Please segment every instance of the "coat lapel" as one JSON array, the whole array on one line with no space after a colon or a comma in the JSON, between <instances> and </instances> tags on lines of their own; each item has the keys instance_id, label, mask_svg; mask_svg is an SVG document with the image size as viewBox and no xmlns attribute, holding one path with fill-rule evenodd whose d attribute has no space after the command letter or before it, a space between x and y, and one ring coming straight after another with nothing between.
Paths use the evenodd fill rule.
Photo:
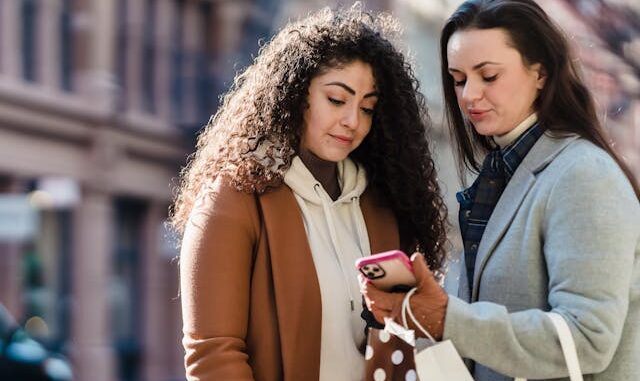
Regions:
<instances>
[{"instance_id":1,"label":"coat lapel","mask_svg":"<svg viewBox=\"0 0 640 381\"><path fill-rule=\"evenodd\" d=\"M459 276L458 277L457 294L460 299L470 303L471 297L470 293L466 267L464 251L462 251L459 256L460 256Z\"/></svg>"},{"instance_id":2,"label":"coat lapel","mask_svg":"<svg viewBox=\"0 0 640 381\"><path fill-rule=\"evenodd\" d=\"M319 372L321 332L321 307L320 290L314 264L300 211L292 191L286 186L281 186L260 196L260 200L270 255L276 305L283 357L283 370L289 380L309 378L309 372ZM298 363L301 358L309 361L308 366L302 366ZM306 373L295 374L301 370ZM303 331L308 333L301 336Z\"/></svg>"},{"instance_id":3,"label":"coat lapel","mask_svg":"<svg viewBox=\"0 0 640 381\"><path fill-rule=\"evenodd\" d=\"M498 244L504 235L525 197L536 181L536 177L568 144L579 137L573 136L561 138L554 138L545 133L532 148L515 172L499 200L488 222L479 246L476 259L472 294L471 301L478 300L479 285L483 270Z\"/></svg>"},{"instance_id":4,"label":"coat lapel","mask_svg":"<svg viewBox=\"0 0 640 381\"><path fill-rule=\"evenodd\" d=\"M310 376L310 372L319 372L321 332L321 297L317 275L300 210L294 195L289 187L282 186L260 196L260 202L270 255L283 359L283 370L289 380L318 379L319 375ZM372 253L399 248L400 243L397 225L394 215L390 210L376 203L371 193L366 191L361 198L361 208L366 224ZM300 358L308 362L304 367L299 364ZM309 334L300 335L303 330ZM300 370L305 373L297 374Z\"/></svg>"},{"instance_id":5,"label":"coat lapel","mask_svg":"<svg viewBox=\"0 0 640 381\"><path fill-rule=\"evenodd\" d=\"M514 174L499 200L488 222L478 249L478 254L476 258L472 296L472 301L476 301L478 296L479 281L486 264L513 218L529 190L535 182L535 178L529 169L524 167L524 161L518 168Z\"/></svg>"}]
</instances>

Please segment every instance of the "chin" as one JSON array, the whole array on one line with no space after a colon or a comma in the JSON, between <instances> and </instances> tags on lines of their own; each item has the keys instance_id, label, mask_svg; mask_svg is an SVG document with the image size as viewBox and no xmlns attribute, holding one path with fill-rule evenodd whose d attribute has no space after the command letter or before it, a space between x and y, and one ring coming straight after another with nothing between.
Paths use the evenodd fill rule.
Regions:
<instances>
[{"instance_id":1,"label":"chin","mask_svg":"<svg viewBox=\"0 0 640 381\"><path fill-rule=\"evenodd\" d=\"M334 162L339 162L345 159L348 155L338 155L334 154L332 155L328 155L325 157L323 157L324 160Z\"/></svg>"},{"instance_id":2,"label":"chin","mask_svg":"<svg viewBox=\"0 0 640 381\"><path fill-rule=\"evenodd\" d=\"M494 134L494 129L490 128L481 128L474 126L476 133L482 136L493 136Z\"/></svg>"},{"instance_id":3,"label":"chin","mask_svg":"<svg viewBox=\"0 0 640 381\"><path fill-rule=\"evenodd\" d=\"M485 136L493 136L497 134L499 129L495 125L491 125L483 123L478 123L480 124L474 124L474 128L476 132L480 135Z\"/></svg>"},{"instance_id":4,"label":"chin","mask_svg":"<svg viewBox=\"0 0 640 381\"><path fill-rule=\"evenodd\" d=\"M326 150L323 152L316 153L316 156L326 161L337 162L339 162L345 159L349 154L349 152L346 152L342 150L336 150L330 149L332 150Z\"/></svg>"},{"instance_id":5,"label":"chin","mask_svg":"<svg viewBox=\"0 0 640 381\"><path fill-rule=\"evenodd\" d=\"M338 156L332 155L334 156L330 156L326 158L325 159L325 160L338 163L339 162L343 161L347 156Z\"/></svg>"}]
</instances>

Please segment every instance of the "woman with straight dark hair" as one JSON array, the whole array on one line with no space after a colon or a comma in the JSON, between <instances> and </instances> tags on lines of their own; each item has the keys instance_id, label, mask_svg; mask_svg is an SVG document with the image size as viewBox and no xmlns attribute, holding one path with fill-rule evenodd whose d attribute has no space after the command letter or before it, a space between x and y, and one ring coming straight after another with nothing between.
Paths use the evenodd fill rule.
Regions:
<instances>
[{"instance_id":1,"label":"woman with straight dark hair","mask_svg":"<svg viewBox=\"0 0 640 381\"><path fill-rule=\"evenodd\" d=\"M413 263L420 284L409 302L419 322L437 338L451 339L462 357L468 358L476 381L499 381L517 378L542 379L563 379L569 375L555 329L545 312L556 312L567 322L576 345L579 362L588 380L640 380L640 193L637 182L613 148L596 115L593 99L579 76L566 39L541 8L533 0L472 0L464 2L447 21L441 35L442 76L448 120L457 146L460 174L467 168L480 172L472 186L456 194L461 207L459 216L464 252L458 295L446 295L420 260ZM389 316L396 318L404 295L387 294L368 284L363 291L377 321Z\"/></svg>"}]
</instances>

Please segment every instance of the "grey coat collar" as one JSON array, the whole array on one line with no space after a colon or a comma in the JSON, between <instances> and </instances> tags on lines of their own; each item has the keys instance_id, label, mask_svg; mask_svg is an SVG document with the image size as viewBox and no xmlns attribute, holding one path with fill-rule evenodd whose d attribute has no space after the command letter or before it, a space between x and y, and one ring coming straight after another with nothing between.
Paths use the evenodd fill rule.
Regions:
<instances>
[{"instance_id":1,"label":"grey coat collar","mask_svg":"<svg viewBox=\"0 0 640 381\"><path fill-rule=\"evenodd\" d=\"M547 131L539 139L524 159L509 182L497 204L487 224L485 232L478 249L475 266L475 272L471 298L468 296L467 286L459 288L459 296L468 301L476 301L478 297L479 283L483 271L495 248L502 238L507 228L510 224L525 197L536 181L536 176L546 168L572 141L579 139L577 135L559 138L551 137Z\"/></svg>"}]
</instances>

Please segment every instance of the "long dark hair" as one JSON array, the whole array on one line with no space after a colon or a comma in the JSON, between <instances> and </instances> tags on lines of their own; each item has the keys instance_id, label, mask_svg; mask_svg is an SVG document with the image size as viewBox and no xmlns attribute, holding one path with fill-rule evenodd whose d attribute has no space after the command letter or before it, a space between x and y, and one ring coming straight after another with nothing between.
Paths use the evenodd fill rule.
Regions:
<instances>
[{"instance_id":1,"label":"long dark hair","mask_svg":"<svg viewBox=\"0 0 640 381\"><path fill-rule=\"evenodd\" d=\"M478 171L480 166L479 156L492 147L491 137L479 135L474 129L467 127L457 103L452 76L448 73L447 45L450 38L456 31L467 29L482 29L501 28L506 31L514 48L520 53L526 64L541 64L546 75L545 85L535 102L535 108L542 126L557 135L577 134L603 149L616 161L630 181L638 198L640 198L640 188L629 168L611 146L611 140L598 119L593 99L580 77L571 55L569 46L562 32L550 19L541 7L532 0L468 0L459 6L443 27L440 41L442 79L447 116L452 135L457 144L457 150L459 173L463 173L465 168Z\"/></svg>"},{"instance_id":2,"label":"long dark hair","mask_svg":"<svg viewBox=\"0 0 640 381\"><path fill-rule=\"evenodd\" d=\"M374 111L371 131L351 157L365 167L370 189L395 213L399 226L402 249L409 253L418 250L426 253L426 259L433 270L441 269L444 258L444 243L446 239L446 209L440 193L434 165L427 141L428 118L424 99L418 91L418 82L404 56L390 41L400 30L398 22L386 14L368 14L358 3L351 8L333 11L327 8L297 22L289 23L262 49L252 65L236 77L233 85L224 98L218 111L199 136L196 153L182 173L182 183L173 209L172 222L177 231L182 231L196 198L208 182L224 174L239 191L262 193L283 183L283 178L298 150L310 81L325 70L357 60L363 61L372 67L379 98Z\"/></svg>"}]
</instances>

